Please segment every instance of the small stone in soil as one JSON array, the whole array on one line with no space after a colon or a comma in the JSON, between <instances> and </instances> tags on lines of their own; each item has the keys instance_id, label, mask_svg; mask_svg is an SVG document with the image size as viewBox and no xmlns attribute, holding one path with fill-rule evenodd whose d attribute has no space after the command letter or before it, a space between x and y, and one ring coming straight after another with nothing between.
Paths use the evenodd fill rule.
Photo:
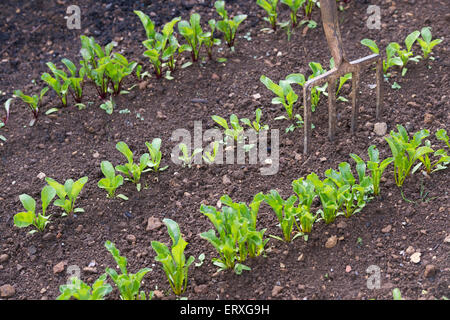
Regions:
<instances>
[{"instance_id":1,"label":"small stone in soil","mask_svg":"<svg viewBox=\"0 0 450 320\"><path fill-rule=\"evenodd\" d=\"M160 299L164 297L164 295L161 291L157 290L154 290L153 293L155 297Z\"/></svg>"},{"instance_id":2,"label":"small stone in soil","mask_svg":"<svg viewBox=\"0 0 450 320\"><path fill-rule=\"evenodd\" d=\"M150 217L147 222L147 225L146 230L149 231L155 230L160 228L162 225L161 221L158 218L154 217Z\"/></svg>"},{"instance_id":3,"label":"small stone in soil","mask_svg":"<svg viewBox=\"0 0 450 320\"><path fill-rule=\"evenodd\" d=\"M134 235L130 234L126 236L126 240L130 243L133 243L133 245L136 241L136 237Z\"/></svg>"},{"instance_id":4,"label":"small stone in soil","mask_svg":"<svg viewBox=\"0 0 450 320\"><path fill-rule=\"evenodd\" d=\"M406 254L410 255L414 253L415 251L415 249L411 246L409 246L405 251Z\"/></svg>"},{"instance_id":5,"label":"small stone in soil","mask_svg":"<svg viewBox=\"0 0 450 320\"><path fill-rule=\"evenodd\" d=\"M194 288L194 292L198 294L201 293L205 292L207 290L207 286L206 284L202 284L202 285L195 286Z\"/></svg>"},{"instance_id":6,"label":"small stone in soil","mask_svg":"<svg viewBox=\"0 0 450 320\"><path fill-rule=\"evenodd\" d=\"M420 262L421 254L420 252L414 252L416 253L412 254L410 258L411 262L412 262L416 264Z\"/></svg>"},{"instance_id":7,"label":"small stone in soil","mask_svg":"<svg viewBox=\"0 0 450 320\"><path fill-rule=\"evenodd\" d=\"M329 237L325 244L325 247L329 249L334 247L335 245L336 247L337 242L337 238L334 234L334 236Z\"/></svg>"},{"instance_id":8,"label":"small stone in soil","mask_svg":"<svg viewBox=\"0 0 450 320\"><path fill-rule=\"evenodd\" d=\"M15 294L15 290L14 287L9 284L5 284L0 287L0 297L5 298L11 297Z\"/></svg>"},{"instance_id":9,"label":"small stone in soil","mask_svg":"<svg viewBox=\"0 0 450 320\"><path fill-rule=\"evenodd\" d=\"M1 255L0 256L0 263L2 263L6 262L9 258L8 254L3 254Z\"/></svg>"},{"instance_id":10,"label":"small stone in soil","mask_svg":"<svg viewBox=\"0 0 450 320\"><path fill-rule=\"evenodd\" d=\"M224 175L222 179L222 183L225 185L230 185L231 183L231 181L227 175Z\"/></svg>"},{"instance_id":11,"label":"small stone in soil","mask_svg":"<svg viewBox=\"0 0 450 320\"><path fill-rule=\"evenodd\" d=\"M61 273L64 269L66 265L66 261L62 261L60 262L53 267L53 272L54 274Z\"/></svg>"},{"instance_id":12,"label":"small stone in soil","mask_svg":"<svg viewBox=\"0 0 450 320\"><path fill-rule=\"evenodd\" d=\"M430 278L434 276L438 270L437 269L434 265L430 264L425 267L424 276L426 278Z\"/></svg>"},{"instance_id":13,"label":"small stone in soil","mask_svg":"<svg viewBox=\"0 0 450 320\"><path fill-rule=\"evenodd\" d=\"M379 136L384 136L387 132L387 124L384 122L374 123L374 133Z\"/></svg>"},{"instance_id":14,"label":"small stone in soil","mask_svg":"<svg viewBox=\"0 0 450 320\"><path fill-rule=\"evenodd\" d=\"M387 226L380 231L383 233L388 233L392 230L392 226L390 225Z\"/></svg>"},{"instance_id":15,"label":"small stone in soil","mask_svg":"<svg viewBox=\"0 0 450 320\"><path fill-rule=\"evenodd\" d=\"M283 287L279 286L277 286L277 285L273 287L272 292L272 297L275 297L282 291Z\"/></svg>"},{"instance_id":16,"label":"small stone in soil","mask_svg":"<svg viewBox=\"0 0 450 320\"><path fill-rule=\"evenodd\" d=\"M37 176L38 179L43 180L46 176L46 174L42 172L40 172Z\"/></svg>"}]
</instances>

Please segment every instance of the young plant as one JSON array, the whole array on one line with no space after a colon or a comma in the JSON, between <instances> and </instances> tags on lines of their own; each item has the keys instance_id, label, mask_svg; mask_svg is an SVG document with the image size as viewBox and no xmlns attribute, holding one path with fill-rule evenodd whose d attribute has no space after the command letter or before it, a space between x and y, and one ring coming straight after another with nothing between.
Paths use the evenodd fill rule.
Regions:
<instances>
[{"instance_id":1,"label":"young plant","mask_svg":"<svg viewBox=\"0 0 450 320\"><path fill-rule=\"evenodd\" d=\"M385 138L388 143L392 153L394 161L394 176L396 184L398 187L402 186L406 178L410 175L411 171L417 170L417 168L413 168L413 166L418 159L428 153L434 152L434 150L427 146L420 146L423 139L429 136L429 131L425 129L419 131L415 133L411 141L406 130L402 125L397 125L398 132L391 131L389 137Z\"/></svg>"},{"instance_id":2,"label":"young plant","mask_svg":"<svg viewBox=\"0 0 450 320\"><path fill-rule=\"evenodd\" d=\"M156 138L152 140L152 143L146 142L145 143L149 151L150 160L149 161L147 166L153 169L154 172L163 171L165 170L169 167L167 166L160 168L160 164L162 157L162 153L160 150L161 144L161 140L160 138Z\"/></svg>"},{"instance_id":3,"label":"young plant","mask_svg":"<svg viewBox=\"0 0 450 320\"><path fill-rule=\"evenodd\" d=\"M109 115L111 115L113 113L115 105L115 103L112 97L112 95L109 100L104 100L104 102L98 107L103 110Z\"/></svg>"},{"instance_id":4,"label":"young plant","mask_svg":"<svg viewBox=\"0 0 450 320\"><path fill-rule=\"evenodd\" d=\"M144 291L139 291L143 277L149 272L153 270L149 268L140 269L136 274L128 273L127 266L127 258L123 256L120 256L120 252L112 242L106 240L105 245L106 249L110 252L120 269L121 273L122 274L118 274L115 269L111 268L106 268L106 272L111 278L114 282L119 290L121 299L124 300L146 300L147 297ZM151 300L153 293L151 292L148 297Z\"/></svg>"},{"instance_id":5,"label":"young plant","mask_svg":"<svg viewBox=\"0 0 450 320\"><path fill-rule=\"evenodd\" d=\"M233 19L229 19L227 11L225 9L225 1L215 1L214 5L218 14L221 16L222 20L218 21L216 25L217 29L224 34L224 38L229 48L234 52L235 39L238 27L247 17L247 15L238 15L233 17Z\"/></svg>"},{"instance_id":6,"label":"young plant","mask_svg":"<svg viewBox=\"0 0 450 320\"><path fill-rule=\"evenodd\" d=\"M193 62L197 61L199 57L200 50L202 46L203 40L203 32L200 23L201 18L199 14L195 13L190 16L190 21L183 20L178 23L178 29L180 34L184 37L187 42L187 44L181 46L179 50L182 51L187 51L191 52L191 57Z\"/></svg>"},{"instance_id":7,"label":"young plant","mask_svg":"<svg viewBox=\"0 0 450 320\"><path fill-rule=\"evenodd\" d=\"M341 162L339 165L339 171L332 169L325 170L325 175L336 185L338 194L338 202L342 202L346 218L347 218L361 211L365 206L368 199L366 195L366 191L371 191L372 187L372 182L371 178L365 175L365 164L359 168L362 172L360 170L360 182L358 185L352 173L350 165L346 162Z\"/></svg>"},{"instance_id":8,"label":"young plant","mask_svg":"<svg viewBox=\"0 0 450 320\"><path fill-rule=\"evenodd\" d=\"M446 169L448 164L450 163L450 155L449 157L444 149L440 149L436 151L433 153L434 157L439 157L436 161L432 162L430 158L428 153L427 153L417 159L424 165L427 174L431 174L433 172L440 170ZM432 148L431 147L431 142L428 140L425 141L425 146ZM419 167L415 168L417 170L418 168Z\"/></svg>"},{"instance_id":9,"label":"young plant","mask_svg":"<svg viewBox=\"0 0 450 320\"><path fill-rule=\"evenodd\" d=\"M320 98L321 93L325 93L328 83L323 84L325 85L313 87L311 90L311 108L312 112L314 112L318 105ZM326 72L323 68L320 63L314 62L310 62L312 63L309 63L310 68L313 72L308 78L308 80L315 78L322 74Z\"/></svg>"},{"instance_id":10,"label":"young plant","mask_svg":"<svg viewBox=\"0 0 450 320\"><path fill-rule=\"evenodd\" d=\"M2 118L0 120L0 129L5 126L6 126L9 120L10 110L10 105L13 100L13 98L9 98L5 103L4 106L6 113L6 115ZM2 135L0 135L0 140L6 141L7 139Z\"/></svg>"},{"instance_id":11,"label":"young plant","mask_svg":"<svg viewBox=\"0 0 450 320\"><path fill-rule=\"evenodd\" d=\"M299 201L298 208L297 217L300 222L300 227L296 227L303 233L310 233L313 225L316 219L318 214L315 215L311 214L310 209L313 202L317 195L315 191L315 188L312 182L303 178L292 181L293 192L297 195Z\"/></svg>"},{"instance_id":12,"label":"young plant","mask_svg":"<svg viewBox=\"0 0 450 320\"><path fill-rule=\"evenodd\" d=\"M244 124L248 126L257 132L270 129L268 125L263 125L261 124L261 120L262 112L260 108L257 108L255 112L255 121L252 121L252 122L247 118L243 118L239 120Z\"/></svg>"},{"instance_id":13,"label":"young plant","mask_svg":"<svg viewBox=\"0 0 450 320\"><path fill-rule=\"evenodd\" d=\"M114 42L109 43L103 48L97 43L93 37L88 37L81 35L81 41L82 47L80 51L83 58L80 62L88 78L92 80L95 85L97 92L102 100L106 99L110 80L107 75L106 70L111 61L112 50L115 44Z\"/></svg>"},{"instance_id":14,"label":"young plant","mask_svg":"<svg viewBox=\"0 0 450 320\"><path fill-rule=\"evenodd\" d=\"M445 142L449 149L450 149L449 136L447 135L447 131L444 129L439 129L435 134L437 139L441 141Z\"/></svg>"},{"instance_id":15,"label":"young plant","mask_svg":"<svg viewBox=\"0 0 450 320\"><path fill-rule=\"evenodd\" d=\"M423 27L421 30L421 37L423 38L418 38L417 40L422 50L424 58L425 59L429 58L430 53L431 55L432 50L435 46L439 44L443 41L442 39L438 39L432 40L431 28L429 27Z\"/></svg>"},{"instance_id":16,"label":"young plant","mask_svg":"<svg viewBox=\"0 0 450 320\"><path fill-rule=\"evenodd\" d=\"M382 63L383 65L383 72L386 77L389 76L388 71L388 69L394 66L402 66L403 64L401 58L397 56L397 50L400 46L399 45L394 43L390 43L386 48L386 59L384 59ZM370 50L376 54L379 54L379 49L375 42L373 40L367 39L363 39L360 43L368 47L369 47Z\"/></svg>"},{"instance_id":17,"label":"young plant","mask_svg":"<svg viewBox=\"0 0 450 320\"><path fill-rule=\"evenodd\" d=\"M188 277L188 270L191 264L194 262L195 258L191 255L187 261L184 254L184 250L188 243L184 240L181 234L180 229L177 223L171 219L165 218L163 221L167 228L170 237L172 241L172 245L171 250L163 243L156 241L152 241L151 245L156 254L155 260L162 263L164 272L175 295L181 295L186 289Z\"/></svg>"},{"instance_id":18,"label":"young plant","mask_svg":"<svg viewBox=\"0 0 450 320\"><path fill-rule=\"evenodd\" d=\"M216 29L216 22L213 18L208 21L209 28L210 26L210 31L202 34L203 42L206 48L209 59L212 59L212 50L214 45L219 45L221 44L221 40L217 38L214 38L214 33Z\"/></svg>"},{"instance_id":19,"label":"young plant","mask_svg":"<svg viewBox=\"0 0 450 320\"><path fill-rule=\"evenodd\" d=\"M220 258L213 258L213 264L219 267L219 270L234 269L236 274L241 274L243 270L249 270L251 269L243 264L249 254L252 258L261 254L267 241L263 239L265 229L258 231L256 229L256 218L263 195L258 193L254 198L249 208L245 203L234 203L229 196L225 195L220 198L221 202L225 205L221 211L217 211L215 207L202 205L199 210L208 217L216 229L218 234L212 229L199 235L212 244L219 254Z\"/></svg>"},{"instance_id":20,"label":"young plant","mask_svg":"<svg viewBox=\"0 0 450 320\"><path fill-rule=\"evenodd\" d=\"M104 300L105 296L112 292L112 286L106 283L107 274L103 274L95 281L92 287L88 285L81 280L76 277L72 277L69 284L62 285L58 288L61 293L55 300L70 300L72 297L77 300Z\"/></svg>"},{"instance_id":21,"label":"young plant","mask_svg":"<svg viewBox=\"0 0 450 320\"><path fill-rule=\"evenodd\" d=\"M293 195L286 200L282 199L282 198L276 190L271 190L268 194L264 196L265 202L272 208L275 213L280 225L281 231L282 229L283 238L276 236L272 235L270 236L274 238L286 242L290 242L302 233L299 233L292 237L293 227L296 220L296 216L298 212L297 207L293 206L297 200L297 197Z\"/></svg>"},{"instance_id":22,"label":"young plant","mask_svg":"<svg viewBox=\"0 0 450 320\"><path fill-rule=\"evenodd\" d=\"M54 205L55 205L64 209L65 213L63 216L70 214L72 212L77 213L84 212L84 208L75 208L75 202L79 194L84 186L88 181L88 177L86 176L81 178L75 182L71 178L65 181L64 186L53 179L48 177L45 180L51 187L55 189L59 199L54 201Z\"/></svg>"},{"instance_id":23,"label":"young plant","mask_svg":"<svg viewBox=\"0 0 450 320\"><path fill-rule=\"evenodd\" d=\"M344 199L341 195L346 189L339 190L331 179L328 178L323 181L321 181L315 173L312 173L307 176L307 180L309 180L314 186L316 191L319 196L323 208L318 210L326 224L330 224L335 220L337 216L341 214L339 211L343 203Z\"/></svg>"},{"instance_id":24,"label":"young plant","mask_svg":"<svg viewBox=\"0 0 450 320\"><path fill-rule=\"evenodd\" d=\"M142 72L142 65L137 65L136 68L136 76L139 80L143 80L146 77L150 77L150 73L149 75L148 71Z\"/></svg>"},{"instance_id":25,"label":"young plant","mask_svg":"<svg viewBox=\"0 0 450 320\"><path fill-rule=\"evenodd\" d=\"M57 69L55 65L51 62L47 62L47 65L53 73L54 77L47 73L42 74L41 79L49 85L56 93L60 99L63 107L67 107L67 97L69 90L69 83L67 75L64 71Z\"/></svg>"},{"instance_id":26,"label":"young plant","mask_svg":"<svg viewBox=\"0 0 450 320\"><path fill-rule=\"evenodd\" d=\"M178 49L179 44L176 38L173 34L173 30L176 23L177 23L182 19L179 17L175 18L164 25L162 33L156 32L154 23L147 15L140 11L136 10L134 12L140 19L144 27L148 39L142 42L144 46L149 50L144 51L144 56L148 57L154 68L156 77L161 79L162 73L163 61L167 61L167 65L172 72L175 68L175 54Z\"/></svg>"},{"instance_id":27,"label":"young plant","mask_svg":"<svg viewBox=\"0 0 450 320\"><path fill-rule=\"evenodd\" d=\"M278 0L257 0L256 2L259 6L265 10L268 16L263 18L264 20L269 22L273 30L276 31L277 23L277 8Z\"/></svg>"},{"instance_id":28,"label":"young plant","mask_svg":"<svg viewBox=\"0 0 450 320\"><path fill-rule=\"evenodd\" d=\"M372 172L371 178L373 186L373 194L377 197L380 193L380 183L382 175L388 165L394 161L393 157L389 157L380 162L379 153L375 145L371 145L368 149L369 161L367 161L367 168ZM355 160L356 164L357 170L365 165L364 161L357 155L352 153L350 157Z\"/></svg>"},{"instance_id":29,"label":"young plant","mask_svg":"<svg viewBox=\"0 0 450 320\"><path fill-rule=\"evenodd\" d=\"M32 234L38 231L42 232L45 228L49 222L50 215L46 215L46 210L48 206L56 195L56 190L49 186L45 186L42 190L41 193L42 213L36 211L36 201L30 196L26 194L21 194L19 198L22 204L26 211L15 214L13 219L16 227L22 228L27 227L31 225L35 227L35 230L30 231L29 233Z\"/></svg>"},{"instance_id":30,"label":"young plant","mask_svg":"<svg viewBox=\"0 0 450 320\"><path fill-rule=\"evenodd\" d=\"M192 162L194 158L197 154L202 152L204 150L201 148L196 148L190 156L187 145L183 143L180 143L179 146L180 151L181 150L182 154L183 155L177 158L183 162L183 167L186 167L191 168Z\"/></svg>"},{"instance_id":31,"label":"young plant","mask_svg":"<svg viewBox=\"0 0 450 320\"><path fill-rule=\"evenodd\" d=\"M295 28L298 24L297 15L298 11L303 4L304 4L305 0L281 0L281 4L282 3L286 5L290 8L290 17L292 28Z\"/></svg>"},{"instance_id":32,"label":"young plant","mask_svg":"<svg viewBox=\"0 0 450 320\"><path fill-rule=\"evenodd\" d=\"M232 201L232 199L227 195L223 195L220 199L222 205L232 208L238 212L239 216L244 219L248 221L248 231L247 246L248 254L251 258L256 257L260 255L264 252L264 248L269 240L263 238L266 229L258 230L256 229L257 217L261 203L264 201L264 195L260 192L254 196L252 201L247 207L247 204L243 202L237 203Z\"/></svg>"},{"instance_id":33,"label":"young plant","mask_svg":"<svg viewBox=\"0 0 450 320\"><path fill-rule=\"evenodd\" d=\"M287 114L287 119L292 120L294 119L293 110L294 104L298 101L298 96L291 87L291 83L294 83L295 78L298 84L303 85L305 81L304 76L300 74L295 74L296 78L293 75L289 75L285 80L281 80L278 85L271 80L267 77L263 75L260 77L260 81L266 86L266 88L273 92L277 97L272 99L272 104L282 104ZM281 119L281 117L278 118Z\"/></svg>"},{"instance_id":34,"label":"young plant","mask_svg":"<svg viewBox=\"0 0 450 320\"><path fill-rule=\"evenodd\" d=\"M122 82L124 78L132 73L137 65L137 62L130 62L122 55L118 53L114 53L112 58L106 67L106 73L111 81L113 89L113 93L116 95L121 92L121 88Z\"/></svg>"},{"instance_id":35,"label":"young plant","mask_svg":"<svg viewBox=\"0 0 450 320\"><path fill-rule=\"evenodd\" d=\"M339 78L339 83L336 92L337 101L341 101L346 102L349 100L341 96L339 96L339 93L343 86L346 82L352 79L352 73L348 73ZM331 58L330 61L330 69L333 69L335 65L334 60L334 58ZM324 93L323 91L324 95L328 96L328 95L325 91Z\"/></svg>"},{"instance_id":36,"label":"young plant","mask_svg":"<svg viewBox=\"0 0 450 320\"><path fill-rule=\"evenodd\" d=\"M400 58L402 62L401 68L403 77L406 74L407 70L406 66L409 61L418 62L420 57L422 56L411 57L413 56L412 47L413 45L420 35L420 32L416 30L407 36L405 40L406 50L401 48L399 44L395 43L396 42L392 43L394 47L397 51L397 54Z\"/></svg>"},{"instance_id":37,"label":"young plant","mask_svg":"<svg viewBox=\"0 0 450 320\"><path fill-rule=\"evenodd\" d=\"M81 103L83 94L83 90L85 73L85 69L81 67L78 73L77 77L77 69L74 63L68 59L64 58L61 61L67 68L70 72L71 76L66 79L63 78L64 81L68 81L69 85L69 91L74 99L77 103Z\"/></svg>"},{"instance_id":38,"label":"young plant","mask_svg":"<svg viewBox=\"0 0 450 320\"><path fill-rule=\"evenodd\" d=\"M220 144L219 141L214 141L214 143L212 145L212 152L206 151L206 149L203 153L202 157L205 162L209 164L213 164L217 155L219 148Z\"/></svg>"},{"instance_id":39,"label":"young plant","mask_svg":"<svg viewBox=\"0 0 450 320\"><path fill-rule=\"evenodd\" d=\"M278 96L272 99L272 104L282 104L287 114L287 117L285 116L276 117L275 120L287 119L295 122L295 124L291 124L287 129L286 127L286 132L293 131L297 128L301 128L304 122L300 114L296 113L295 115L293 112L294 105L298 99L298 95L293 91L291 84L297 84L303 86L305 82L305 78L303 74L290 74L284 80L280 80L279 85L276 84L271 80L267 77L263 75L260 77L260 81L271 91Z\"/></svg>"},{"instance_id":40,"label":"young plant","mask_svg":"<svg viewBox=\"0 0 450 320\"><path fill-rule=\"evenodd\" d=\"M305 206L309 211L310 209L312 204L317 195L315 191L315 187L313 183L309 180L305 180L304 178L299 178L301 179L294 180L292 183L293 190L294 192L297 196L299 201L299 205Z\"/></svg>"},{"instance_id":41,"label":"young plant","mask_svg":"<svg viewBox=\"0 0 450 320\"><path fill-rule=\"evenodd\" d=\"M233 113L230 117L230 122L231 128L229 127L227 122L226 119L216 115L213 115L212 118L215 122L225 129L225 134L228 138L229 137L235 141L239 141L243 138L244 128L240 125L238 117L234 114Z\"/></svg>"},{"instance_id":42,"label":"young plant","mask_svg":"<svg viewBox=\"0 0 450 320\"><path fill-rule=\"evenodd\" d=\"M306 18L308 21L311 20L312 15L312 11L314 7L314 5L319 1L317 0L306 0L306 3L304 0L304 6L303 11L304 9L304 14Z\"/></svg>"},{"instance_id":43,"label":"young plant","mask_svg":"<svg viewBox=\"0 0 450 320\"><path fill-rule=\"evenodd\" d=\"M105 177L101 179L98 183L98 187L104 189L108 192L108 197L110 198L114 198L116 189L123 184L123 176L115 174L115 170L113 165L108 161L102 161L101 164L101 170Z\"/></svg>"},{"instance_id":44,"label":"young plant","mask_svg":"<svg viewBox=\"0 0 450 320\"><path fill-rule=\"evenodd\" d=\"M44 87L41 91L39 95L40 96L36 95L30 96L26 95L20 90L18 90L14 91L14 96L21 98L24 102L28 104L29 108L33 114L33 118L28 125L33 126L37 120L39 115L40 107L42 100L43 97L49 89L48 87Z\"/></svg>"},{"instance_id":45,"label":"young plant","mask_svg":"<svg viewBox=\"0 0 450 320\"><path fill-rule=\"evenodd\" d=\"M141 189L141 184L139 183L142 173L146 172L151 169L146 170L147 167L150 160L150 157L148 153L144 153L140 158L139 164L134 163L133 154L126 143L121 141L116 144L116 149L124 155L128 162L127 164L121 165L116 166L115 168L118 172L123 173L126 177L125 179L130 181L136 185L138 191L142 190Z\"/></svg>"}]
</instances>

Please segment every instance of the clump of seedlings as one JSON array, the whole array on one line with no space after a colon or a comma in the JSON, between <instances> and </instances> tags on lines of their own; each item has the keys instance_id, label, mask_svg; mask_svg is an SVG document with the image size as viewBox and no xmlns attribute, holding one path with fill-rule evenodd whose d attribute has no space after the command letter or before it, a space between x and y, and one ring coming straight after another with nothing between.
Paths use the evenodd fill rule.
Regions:
<instances>
[{"instance_id":1,"label":"clump of seedlings","mask_svg":"<svg viewBox=\"0 0 450 320\"><path fill-rule=\"evenodd\" d=\"M38 212L36 206L36 200L27 194L21 194L19 198L25 210L14 215L14 225L20 228L24 228L32 225L35 229L30 231L29 233L32 234L36 232L43 232L46 227L49 223L49 219L52 215L46 215L46 211L51 202L56 194L55 189L50 186L45 186L41 192L41 212Z\"/></svg>"},{"instance_id":2,"label":"clump of seedlings","mask_svg":"<svg viewBox=\"0 0 450 320\"><path fill-rule=\"evenodd\" d=\"M166 226L170 237L172 241L172 245L171 250L164 244L158 241L152 241L151 245L156 254L155 260L161 263L170 285L173 291L176 295L181 295L186 290L188 278L188 269L195 259L193 256L190 256L186 262L184 251L188 243L183 238L179 227L177 223L170 219L166 218L162 221Z\"/></svg>"},{"instance_id":3,"label":"clump of seedlings","mask_svg":"<svg viewBox=\"0 0 450 320\"><path fill-rule=\"evenodd\" d=\"M217 29L223 33L225 41L230 49L234 51L235 40L238 27L247 17L247 15L237 15L232 18L233 19L229 18L228 14L225 8L225 1L216 1L214 5L218 14L223 19L218 21L216 25Z\"/></svg>"}]
</instances>

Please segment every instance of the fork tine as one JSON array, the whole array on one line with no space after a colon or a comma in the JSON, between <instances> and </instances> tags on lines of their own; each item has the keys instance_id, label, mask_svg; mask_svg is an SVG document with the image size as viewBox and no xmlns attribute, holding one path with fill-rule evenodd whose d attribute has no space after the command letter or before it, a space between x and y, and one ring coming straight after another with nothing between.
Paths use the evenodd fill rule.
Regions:
<instances>
[{"instance_id":1,"label":"fork tine","mask_svg":"<svg viewBox=\"0 0 450 320\"><path fill-rule=\"evenodd\" d=\"M381 114L383 110L383 101L382 103L383 95L383 71L382 60L380 57L377 62L376 69L376 80L377 84L376 99L376 119L379 120L381 116Z\"/></svg>"},{"instance_id":2,"label":"fork tine","mask_svg":"<svg viewBox=\"0 0 450 320\"><path fill-rule=\"evenodd\" d=\"M351 127L351 132L352 136L355 132L357 127L357 120L359 112L359 109L357 105L358 104L359 84L360 71L358 67L356 71L352 73L352 106Z\"/></svg>"},{"instance_id":3,"label":"fork tine","mask_svg":"<svg viewBox=\"0 0 450 320\"><path fill-rule=\"evenodd\" d=\"M328 81L328 101L329 123L329 132L328 136L330 141L333 141L335 137L336 129L336 80L334 77L330 77L332 78Z\"/></svg>"},{"instance_id":4,"label":"fork tine","mask_svg":"<svg viewBox=\"0 0 450 320\"><path fill-rule=\"evenodd\" d=\"M310 148L311 132L311 116L310 95L310 90L308 86L303 87L304 115L304 148L303 152L305 155L309 153Z\"/></svg>"}]
</instances>

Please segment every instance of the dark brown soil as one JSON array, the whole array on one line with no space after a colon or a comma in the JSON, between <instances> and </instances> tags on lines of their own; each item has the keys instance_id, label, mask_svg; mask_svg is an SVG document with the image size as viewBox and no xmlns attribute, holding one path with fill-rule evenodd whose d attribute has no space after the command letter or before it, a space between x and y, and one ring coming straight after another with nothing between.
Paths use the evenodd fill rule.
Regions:
<instances>
[{"instance_id":1,"label":"dark brown soil","mask_svg":"<svg viewBox=\"0 0 450 320\"><path fill-rule=\"evenodd\" d=\"M8 256L0 266L0 286L8 283L16 289L11 299L55 299L59 293L58 287L68 281L68 266L79 266L82 280L90 284L107 268L116 264L104 247L105 240L111 240L127 258L131 273L146 266L154 269L144 279L143 290L159 290L165 298L176 299L149 244L153 240L170 242L165 227L146 232L148 217L170 218L178 222L189 244L185 253L196 257L205 252L206 259L202 266L190 268L188 287L184 295L189 299L334 299L392 299L392 289L398 287L406 299L439 299L450 294L449 243L443 241L450 233L449 170L438 171L428 178L419 173L407 179L402 194L395 184L391 166L382 185L382 197L371 201L362 212L349 219L340 216L334 224L316 223L307 243L300 237L289 245L271 238L264 257L246 260L252 270L239 275L229 272L218 272L210 260L217 256L213 247L198 235L213 227L199 209L201 203L215 205L223 194L229 194L236 201L250 201L255 193L278 189L284 198L292 194L291 181L313 172L320 174L344 161L352 162L348 153L356 153L366 158L369 145L376 144L384 158L390 154L387 143L372 132L375 120L375 91L368 86L375 83L375 74L370 69L362 75L359 124L356 136L350 136L350 103L339 103L338 132L334 144L327 139L327 105L324 97L313 115L314 130L311 155L302 157L303 132L284 133L287 122L272 120L284 113L280 106L271 104L272 94L258 81L262 73L277 82L294 71L310 75L308 63L315 60L328 68L330 56L317 7L313 15L319 26L304 33L298 28L289 43L283 30L270 34L259 31L268 25L262 19L263 11L252 1L227 1L227 9L234 14L245 13L248 17L239 32L234 55L223 45L213 55L228 58L225 64L209 60L175 72L173 81L152 79L115 99L117 105L112 116L97 107L101 104L92 86L87 85L84 103L93 102L83 111L72 105L50 116L42 115L34 127L27 126L32 115L18 99L13 102L10 122L1 132L8 140L0 145L0 253ZM128 59L141 62L146 70L152 70L143 53L144 30L133 10L139 9L151 15L158 26L177 16L187 19L191 11L201 13L203 23L216 15L211 1L78 1L82 16L82 30L68 30L63 16L70 1L3 1L0 5L0 90L7 94L0 97L1 105L17 89L36 94L43 85L39 75L47 71L46 61L57 63L64 57L79 61L80 34L93 36L103 45L114 39ZM425 127L433 133L440 127L450 131L448 50L449 18L447 1L370 1L382 7L382 30L369 30L365 23L368 3L352 0L339 15L344 41L350 60L371 54L359 41L364 38L374 39L383 48L391 41L401 42L412 31L431 25L434 37L445 38L434 50L435 59L411 64L405 78L396 73L385 86L383 119L390 130L403 123L411 133ZM170 162L170 153L177 143L170 136L175 129L184 128L193 131L194 121L202 120L204 130L214 127L211 115L227 117L232 113L252 119L257 106L263 109L263 122L280 131L280 167L277 175L261 176L260 165L206 165L183 168ZM13 215L21 210L19 195L25 192L37 199L45 182L37 177L41 172L59 181L87 176L89 180L76 203L86 211L78 216L61 218L57 207L51 207L52 223L45 233L31 235L13 226ZM118 191L130 197L128 201L106 199L106 192L96 186L101 177L100 162L107 159L116 165L125 161L115 147L117 141L125 141L138 156L146 151L145 142L157 137L162 138L163 164L170 168L156 175L151 173L143 176L144 191L137 192L134 185L127 183ZM262 205L258 219L259 228L267 228L266 234L280 235L275 215L268 205ZM373 264L381 270L381 288L371 290L366 286L371 274L366 271ZM59 106L55 94L49 91L44 101L44 110ZM324 244L333 235L339 239L335 247L327 249ZM417 264L410 261L411 252L421 252L421 260ZM63 261L67 264L64 272L54 273L53 267ZM425 278L424 271L429 264L435 267L435 275ZM139 82L134 76L126 80L125 89ZM94 260L97 273L83 271ZM402 86L400 90L390 89L395 80ZM190 58L187 54L178 60L179 66ZM114 290L109 299L119 299L118 291ZM222 183L225 175L231 180L231 184ZM344 87L343 94L349 95L350 87ZM289 14L283 7L282 15L285 19ZM127 108L131 113L118 113Z\"/></svg>"}]
</instances>

